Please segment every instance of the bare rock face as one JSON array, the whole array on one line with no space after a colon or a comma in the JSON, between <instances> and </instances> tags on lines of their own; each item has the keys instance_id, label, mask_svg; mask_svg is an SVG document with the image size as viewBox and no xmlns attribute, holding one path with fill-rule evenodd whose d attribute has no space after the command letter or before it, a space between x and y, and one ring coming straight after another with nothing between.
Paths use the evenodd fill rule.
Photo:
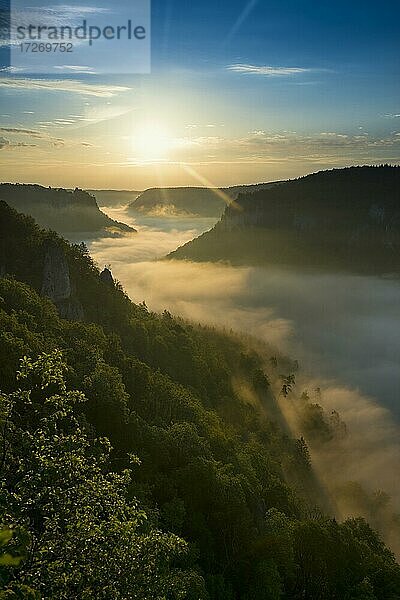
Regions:
<instances>
[{"instance_id":1,"label":"bare rock face","mask_svg":"<svg viewBox=\"0 0 400 600\"><path fill-rule=\"evenodd\" d=\"M100 274L100 278L106 285L113 286L115 285L113 277L111 272L109 268L105 267L103 271Z\"/></svg>"},{"instance_id":2,"label":"bare rock face","mask_svg":"<svg viewBox=\"0 0 400 600\"><path fill-rule=\"evenodd\" d=\"M84 321L84 311L80 301L76 298L73 297L67 300L57 303L58 312L62 318L73 321Z\"/></svg>"},{"instance_id":3,"label":"bare rock face","mask_svg":"<svg viewBox=\"0 0 400 600\"><path fill-rule=\"evenodd\" d=\"M55 303L61 302L70 298L72 293L68 263L67 262L62 248L56 244L50 244L45 256L43 272L42 295L48 297Z\"/></svg>"},{"instance_id":4,"label":"bare rock face","mask_svg":"<svg viewBox=\"0 0 400 600\"><path fill-rule=\"evenodd\" d=\"M70 277L69 267L62 247L54 242L49 244L44 260L43 275L43 279L41 295L46 297L53 301L56 306L61 317L70 320L80 321L84 319L84 313L83 308L79 300L75 297L73 288Z\"/></svg>"}]
</instances>

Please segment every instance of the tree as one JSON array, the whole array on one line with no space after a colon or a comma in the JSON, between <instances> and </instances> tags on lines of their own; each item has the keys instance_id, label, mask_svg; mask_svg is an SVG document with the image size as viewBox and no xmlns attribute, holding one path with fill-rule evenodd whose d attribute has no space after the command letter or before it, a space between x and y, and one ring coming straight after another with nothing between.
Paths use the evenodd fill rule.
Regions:
<instances>
[{"instance_id":1,"label":"tree","mask_svg":"<svg viewBox=\"0 0 400 600\"><path fill-rule=\"evenodd\" d=\"M294 374L290 374L286 376L284 375L281 376L282 383L281 394L282 395L286 398L291 392L296 383L296 379Z\"/></svg>"},{"instance_id":2,"label":"tree","mask_svg":"<svg viewBox=\"0 0 400 600\"><path fill-rule=\"evenodd\" d=\"M187 598L196 589L196 597L202 598L202 579L193 572L173 567L171 563L184 559L187 549L186 543L176 536L163 533L154 528L136 501L127 501L126 494L131 478L131 472L113 473L106 471L111 446L106 439L91 440L74 413L75 406L85 401L85 397L78 391L67 391L64 379L65 368L60 351L41 355L36 361L24 358L18 378L22 388L13 393L0 395L1 444L0 463L0 508L3 536L10 549L0 557L3 598L34 598L36 592L48 599L142 599ZM24 539L29 541L18 554Z\"/></svg>"}]
</instances>

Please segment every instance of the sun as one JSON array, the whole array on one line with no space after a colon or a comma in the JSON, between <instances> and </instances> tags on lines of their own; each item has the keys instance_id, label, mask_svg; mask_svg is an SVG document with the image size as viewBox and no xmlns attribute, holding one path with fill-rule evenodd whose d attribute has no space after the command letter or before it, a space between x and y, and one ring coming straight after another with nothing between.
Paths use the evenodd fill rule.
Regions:
<instances>
[{"instance_id":1,"label":"sun","mask_svg":"<svg viewBox=\"0 0 400 600\"><path fill-rule=\"evenodd\" d=\"M165 160L168 156L169 151L171 150L173 143L169 130L164 124L154 122L150 122L138 128L132 137L132 144L135 155L136 158L144 161L159 160Z\"/></svg>"}]
</instances>

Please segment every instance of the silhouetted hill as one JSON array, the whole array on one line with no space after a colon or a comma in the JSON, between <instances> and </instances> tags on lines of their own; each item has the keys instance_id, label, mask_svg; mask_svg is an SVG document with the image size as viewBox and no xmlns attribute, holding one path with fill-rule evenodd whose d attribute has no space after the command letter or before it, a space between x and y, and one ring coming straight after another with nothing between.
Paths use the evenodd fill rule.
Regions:
<instances>
[{"instance_id":1,"label":"silhouetted hill","mask_svg":"<svg viewBox=\"0 0 400 600\"><path fill-rule=\"evenodd\" d=\"M124 206L129 204L133 202L142 192L133 190L86 190L89 194L95 197L98 205L101 206L107 206L111 207Z\"/></svg>"},{"instance_id":2,"label":"silhouetted hill","mask_svg":"<svg viewBox=\"0 0 400 600\"><path fill-rule=\"evenodd\" d=\"M372 273L400 272L400 167L381 166L377 167L356 167L320 172L250 194L239 194L235 204L227 207L221 219L213 229L170 254L169 258L208 261L226 260L236 264L263 264L318 268L341 269Z\"/></svg>"},{"instance_id":3,"label":"silhouetted hill","mask_svg":"<svg viewBox=\"0 0 400 600\"><path fill-rule=\"evenodd\" d=\"M260 189L274 185L276 183L262 184L224 188L186 187L164 188L150 188L139 195L130 205L130 211L151 216L183 216L220 217L224 209L232 200L236 199L239 193Z\"/></svg>"},{"instance_id":4,"label":"silhouetted hill","mask_svg":"<svg viewBox=\"0 0 400 600\"><path fill-rule=\"evenodd\" d=\"M73 191L63 189L47 188L37 185L14 184L4 183L0 185L0 200L3 200L20 212L33 216L40 225L64 234L73 233L91 233L100 232L104 234L108 233L112 234L134 232L135 230L125 224L117 222L111 219L100 210L94 197L88 193L77 188Z\"/></svg>"}]
</instances>

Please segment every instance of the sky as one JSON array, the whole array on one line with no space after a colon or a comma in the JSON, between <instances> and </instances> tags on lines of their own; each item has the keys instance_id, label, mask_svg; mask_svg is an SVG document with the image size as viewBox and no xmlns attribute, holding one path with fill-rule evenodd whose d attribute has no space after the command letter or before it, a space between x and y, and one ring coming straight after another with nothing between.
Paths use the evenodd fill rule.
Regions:
<instances>
[{"instance_id":1,"label":"sky","mask_svg":"<svg viewBox=\"0 0 400 600\"><path fill-rule=\"evenodd\" d=\"M202 185L221 186L285 179L324 169L355 164L400 163L400 37L398 33L400 10L399 2L282 0L243 0L190 2L173 0L153 0L151 7L151 73L138 73L138 57L124 42L99 40L89 53L67 57L77 63L64 64L64 56L54 54L50 73L28 73L26 68L3 68L0 74L0 180L66 187L139 190L160 185ZM76 18L100 19L103 25L117 15L128 17L132 2L121 0L111 4L101 0L65 2L57 9Z\"/></svg>"}]
</instances>

